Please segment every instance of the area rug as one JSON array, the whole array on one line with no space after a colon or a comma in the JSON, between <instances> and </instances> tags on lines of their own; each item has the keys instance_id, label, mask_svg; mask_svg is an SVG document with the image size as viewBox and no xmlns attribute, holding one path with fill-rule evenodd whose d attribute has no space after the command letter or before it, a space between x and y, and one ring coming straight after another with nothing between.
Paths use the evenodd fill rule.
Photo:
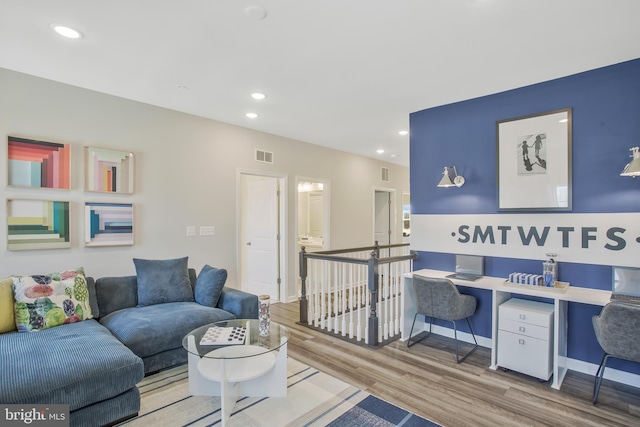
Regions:
<instances>
[{"instance_id":1,"label":"area rug","mask_svg":"<svg viewBox=\"0 0 640 427\"><path fill-rule=\"evenodd\" d=\"M438 425L367 393L342 381L288 357L288 397L268 398L240 398L227 424L230 427L328 426L337 427L389 426L430 427ZM220 397L189 396L187 366L183 365L146 377L138 386L141 393L141 409L138 416L119 425L128 427L155 426L217 426L221 425L220 412Z\"/></svg>"}]
</instances>

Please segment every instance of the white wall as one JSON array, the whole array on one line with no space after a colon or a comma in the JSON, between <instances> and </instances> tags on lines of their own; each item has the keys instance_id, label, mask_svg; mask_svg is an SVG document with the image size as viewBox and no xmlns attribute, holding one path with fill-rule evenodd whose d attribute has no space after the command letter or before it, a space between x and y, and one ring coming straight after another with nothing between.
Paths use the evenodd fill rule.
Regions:
<instances>
[{"instance_id":1,"label":"white wall","mask_svg":"<svg viewBox=\"0 0 640 427\"><path fill-rule=\"evenodd\" d=\"M135 274L132 258L162 259L189 255L189 265L198 270L206 263L229 270L229 286L237 286L236 178L239 170L288 175L287 202L287 299L295 298L295 263L298 257L295 230L295 176L314 176L331 182L331 248L372 245L374 185L395 188L399 194L410 189L408 168L306 143L123 99L7 70L0 69L0 170L0 198L4 200L21 198L71 201L71 249L28 251L6 251L6 208L0 209L3 229L0 233L0 275L46 273L79 266L85 267L87 274L96 277ZM7 135L72 144L72 163L71 190L7 188ZM83 145L128 150L135 152L135 195L118 195L83 192ZM83 207L85 200L134 203L134 245L117 247L83 247ZM187 225L214 225L216 236L186 237ZM271 165L254 162L255 149L274 152L275 163ZM390 169L390 182L380 182L380 169L383 165ZM401 197L397 197L398 218L401 218ZM398 220L398 236L401 236L401 224Z\"/></svg>"}]
</instances>

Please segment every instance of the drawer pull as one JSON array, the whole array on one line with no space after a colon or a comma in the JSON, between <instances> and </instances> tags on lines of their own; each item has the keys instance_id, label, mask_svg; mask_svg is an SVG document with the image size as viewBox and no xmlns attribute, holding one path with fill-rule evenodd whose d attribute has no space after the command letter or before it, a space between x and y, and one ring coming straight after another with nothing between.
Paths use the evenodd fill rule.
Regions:
<instances>
[{"instance_id":1,"label":"drawer pull","mask_svg":"<svg viewBox=\"0 0 640 427\"><path fill-rule=\"evenodd\" d=\"M526 328L524 326L520 326L519 329L519 331L524 333Z\"/></svg>"},{"instance_id":2,"label":"drawer pull","mask_svg":"<svg viewBox=\"0 0 640 427\"><path fill-rule=\"evenodd\" d=\"M526 319L526 315L524 314L520 314L519 317L520 320L524 320Z\"/></svg>"},{"instance_id":3,"label":"drawer pull","mask_svg":"<svg viewBox=\"0 0 640 427\"><path fill-rule=\"evenodd\" d=\"M519 339L518 341L520 345L525 345L525 340L523 339Z\"/></svg>"}]
</instances>

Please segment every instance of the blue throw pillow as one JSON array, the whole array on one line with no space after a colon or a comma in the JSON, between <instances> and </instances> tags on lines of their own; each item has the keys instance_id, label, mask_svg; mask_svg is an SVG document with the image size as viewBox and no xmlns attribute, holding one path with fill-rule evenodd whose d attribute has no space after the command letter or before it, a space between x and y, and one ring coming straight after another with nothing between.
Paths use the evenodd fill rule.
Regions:
<instances>
[{"instance_id":1,"label":"blue throw pillow","mask_svg":"<svg viewBox=\"0 0 640 427\"><path fill-rule=\"evenodd\" d=\"M217 307L218 302L227 278L227 270L215 268L208 265L205 265L200 272L197 278L195 286L195 301L200 304L211 307Z\"/></svg>"},{"instance_id":2,"label":"blue throw pillow","mask_svg":"<svg viewBox=\"0 0 640 427\"><path fill-rule=\"evenodd\" d=\"M194 297L189 278L188 269L188 256L183 258L164 260L158 260L132 259L135 265L137 278L138 306L145 306L164 303L175 302L194 302Z\"/></svg>"}]
</instances>

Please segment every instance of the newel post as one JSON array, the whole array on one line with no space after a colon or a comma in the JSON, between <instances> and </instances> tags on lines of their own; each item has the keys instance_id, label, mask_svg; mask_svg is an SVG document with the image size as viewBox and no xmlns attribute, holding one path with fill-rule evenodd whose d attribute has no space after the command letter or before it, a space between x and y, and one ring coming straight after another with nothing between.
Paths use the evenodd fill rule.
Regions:
<instances>
[{"instance_id":1,"label":"newel post","mask_svg":"<svg viewBox=\"0 0 640 427\"><path fill-rule=\"evenodd\" d=\"M378 261L375 249L371 254L371 256L368 260L368 287L370 294L370 315L368 321L368 342L370 346L376 346L378 343L378 319L376 311L377 303L378 281Z\"/></svg>"},{"instance_id":2,"label":"newel post","mask_svg":"<svg viewBox=\"0 0 640 427\"><path fill-rule=\"evenodd\" d=\"M307 266L307 259L305 256L305 248L303 245L299 254L299 269L301 281L301 295L299 305L299 315L301 323L306 324L308 320L308 302L306 294L306 288Z\"/></svg>"}]
</instances>

